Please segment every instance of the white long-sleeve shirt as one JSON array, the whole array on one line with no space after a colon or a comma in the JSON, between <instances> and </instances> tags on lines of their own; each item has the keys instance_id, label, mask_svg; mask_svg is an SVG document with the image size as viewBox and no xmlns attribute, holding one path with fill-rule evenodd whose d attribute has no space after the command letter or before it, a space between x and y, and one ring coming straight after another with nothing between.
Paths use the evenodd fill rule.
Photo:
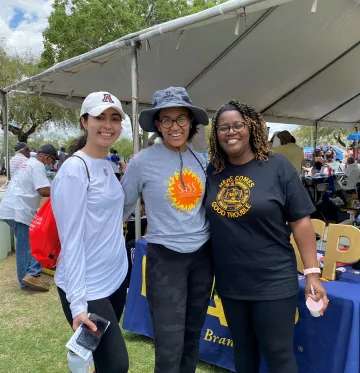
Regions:
<instances>
[{"instance_id":1,"label":"white long-sleeve shirt","mask_svg":"<svg viewBox=\"0 0 360 373\"><path fill-rule=\"evenodd\" d=\"M122 225L123 216L124 196L123 190L108 161L100 159L94 159L81 152L75 153L84 159L88 167L90 175L90 186L84 163L76 157L69 158L62 166L54 179L51 189L51 202L57 226L62 249L57 264L55 279L56 285L66 292L73 318L82 312L87 312L87 301L99 299L109 296L119 288L127 274L128 264Z\"/></svg>"}]
</instances>

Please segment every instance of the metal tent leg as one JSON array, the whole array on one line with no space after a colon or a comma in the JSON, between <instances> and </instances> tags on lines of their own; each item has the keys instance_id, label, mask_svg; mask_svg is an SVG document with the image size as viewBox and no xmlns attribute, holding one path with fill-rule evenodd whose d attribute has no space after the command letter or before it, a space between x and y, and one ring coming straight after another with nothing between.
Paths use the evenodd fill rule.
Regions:
<instances>
[{"instance_id":1,"label":"metal tent leg","mask_svg":"<svg viewBox=\"0 0 360 373\"><path fill-rule=\"evenodd\" d=\"M140 152L139 134L138 111L139 84L138 59L138 53L137 44L134 42L132 42L131 49L131 70L132 92L132 111L133 131L134 153ZM135 213L135 239L137 240L141 238L141 209L140 198L137 202Z\"/></svg>"},{"instance_id":2,"label":"metal tent leg","mask_svg":"<svg viewBox=\"0 0 360 373\"><path fill-rule=\"evenodd\" d=\"M1 93L2 99L2 121L4 133L4 142L5 152L6 162L5 164L7 176L7 180L10 181L10 157L9 150L8 131L9 127L8 126L8 98L7 93L2 91ZM10 234L11 252L14 253L15 251L15 242L14 235L11 229L10 230Z\"/></svg>"}]
</instances>

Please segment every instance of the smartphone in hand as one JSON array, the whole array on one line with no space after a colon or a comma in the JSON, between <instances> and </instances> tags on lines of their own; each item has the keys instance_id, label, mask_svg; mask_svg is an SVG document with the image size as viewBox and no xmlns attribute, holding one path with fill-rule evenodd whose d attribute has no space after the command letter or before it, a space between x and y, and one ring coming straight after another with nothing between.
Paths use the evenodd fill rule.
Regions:
<instances>
[{"instance_id":1,"label":"smartphone in hand","mask_svg":"<svg viewBox=\"0 0 360 373\"><path fill-rule=\"evenodd\" d=\"M96 314L92 313L89 315L89 319L96 325L97 329L94 333L87 325L83 324L80 326L81 330L79 335L76 340L77 343L82 346L91 351L95 351L98 346L103 335L109 326L110 322Z\"/></svg>"}]
</instances>

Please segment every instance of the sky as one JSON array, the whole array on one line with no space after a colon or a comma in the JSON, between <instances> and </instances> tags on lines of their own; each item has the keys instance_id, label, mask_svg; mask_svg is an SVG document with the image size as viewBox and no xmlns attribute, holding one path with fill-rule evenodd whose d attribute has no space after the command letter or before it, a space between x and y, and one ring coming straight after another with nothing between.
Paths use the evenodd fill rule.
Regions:
<instances>
[{"instance_id":1,"label":"sky","mask_svg":"<svg viewBox=\"0 0 360 373\"><path fill-rule=\"evenodd\" d=\"M24 54L27 52L39 57L43 48L42 37L42 33L48 24L47 19L51 12L53 0L1 0L0 15L0 38L4 39L10 53Z\"/></svg>"},{"instance_id":2,"label":"sky","mask_svg":"<svg viewBox=\"0 0 360 373\"><path fill-rule=\"evenodd\" d=\"M4 40L9 53L14 54L16 53L22 55L26 53L30 53L35 56L39 57L43 49L43 44L42 33L48 24L47 19L51 13L52 9L53 0L1 0L0 13L0 39ZM275 123L269 123L271 136L273 132L284 130L293 130L297 127ZM131 137L130 121L124 123L124 130L123 135Z\"/></svg>"}]
</instances>

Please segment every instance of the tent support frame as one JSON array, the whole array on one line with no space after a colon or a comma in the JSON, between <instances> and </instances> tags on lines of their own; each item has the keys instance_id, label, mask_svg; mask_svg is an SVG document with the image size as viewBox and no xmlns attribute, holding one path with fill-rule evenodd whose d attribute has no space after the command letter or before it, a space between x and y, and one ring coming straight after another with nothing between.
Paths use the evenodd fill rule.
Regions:
<instances>
[{"instance_id":1,"label":"tent support frame","mask_svg":"<svg viewBox=\"0 0 360 373\"><path fill-rule=\"evenodd\" d=\"M9 182L10 179L9 151L8 132L8 127L9 129L8 122L8 95L7 93L2 91L1 93L2 99L2 121L4 133L4 143L5 153L6 163L5 165L7 173L7 178Z\"/></svg>"},{"instance_id":2,"label":"tent support frame","mask_svg":"<svg viewBox=\"0 0 360 373\"><path fill-rule=\"evenodd\" d=\"M356 162L357 162L358 156L358 139L359 141L358 134L359 136L358 131L359 129L358 122L355 127L355 134L356 132L355 142L354 157Z\"/></svg>"},{"instance_id":3,"label":"tent support frame","mask_svg":"<svg viewBox=\"0 0 360 373\"><path fill-rule=\"evenodd\" d=\"M318 121L315 121L314 141L314 145L313 160L315 163L315 156L317 143L318 131Z\"/></svg>"},{"instance_id":4,"label":"tent support frame","mask_svg":"<svg viewBox=\"0 0 360 373\"><path fill-rule=\"evenodd\" d=\"M217 57L197 75L191 82L186 85L186 90L190 89L193 85L197 83L203 76L215 66L229 53L244 39L258 26L278 7L274 7L269 9L252 25L231 44Z\"/></svg>"},{"instance_id":5,"label":"tent support frame","mask_svg":"<svg viewBox=\"0 0 360 373\"><path fill-rule=\"evenodd\" d=\"M360 41L359 41L336 58L304 81L299 84L288 92L283 95L278 99L261 111L261 113L265 113L274 106L289 96L307 83L315 78L329 68L356 48L360 45ZM327 114L320 119L322 119L328 115L330 114ZM339 108L337 108L333 111L335 111Z\"/></svg>"},{"instance_id":6,"label":"tent support frame","mask_svg":"<svg viewBox=\"0 0 360 373\"><path fill-rule=\"evenodd\" d=\"M134 153L138 153L140 151L139 132L138 112L139 88L139 81L138 58L138 43L132 41L131 48L131 71L132 93L132 127L133 133ZM141 206L139 198L136 205L135 214L135 239L137 240L141 238Z\"/></svg>"},{"instance_id":7,"label":"tent support frame","mask_svg":"<svg viewBox=\"0 0 360 373\"><path fill-rule=\"evenodd\" d=\"M5 91L1 91L2 103L2 121L4 133L4 142L5 154L6 162L5 166L6 168L7 179L9 182L11 177L10 174L10 157L9 146L8 135L9 131L8 118L8 95ZM15 251L15 242L14 235L11 229L10 230L10 242L11 252L14 253Z\"/></svg>"},{"instance_id":8,"label":"tent support frame","mask_svg":"<svg viewBox=\"0 0 360 373\"><path fill-rule=\"evenodd\" d=\"M355 99L360 96L360 92L349 99L342 103L332 110L324 115L320 118L318 120L320 121L324 119L325 118L338 110L349 103Z\"/></svg>"}]
</instances>

